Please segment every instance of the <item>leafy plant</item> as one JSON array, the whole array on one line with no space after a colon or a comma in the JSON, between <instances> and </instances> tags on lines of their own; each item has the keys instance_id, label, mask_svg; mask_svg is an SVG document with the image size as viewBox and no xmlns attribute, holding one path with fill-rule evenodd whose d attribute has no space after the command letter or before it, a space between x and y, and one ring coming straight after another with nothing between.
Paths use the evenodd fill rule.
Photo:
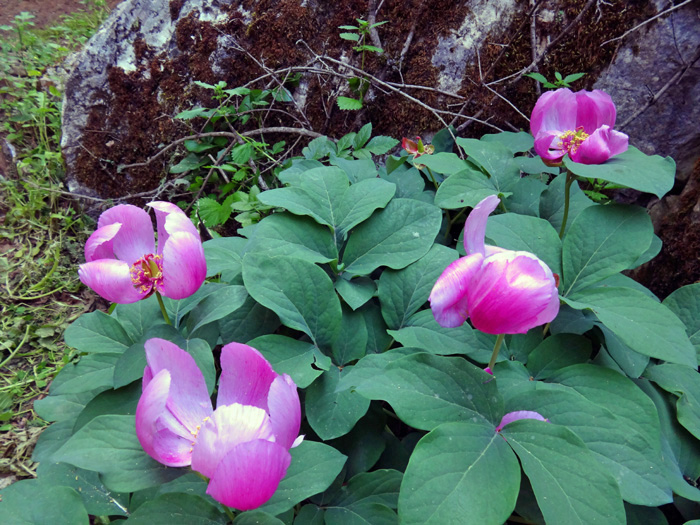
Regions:
<instances>
[{"instance_id":1,"label":"leafy plant","mask_svg":"<svg viewBox=\"0 0 700 525\"><path fill-rule=\"evenodd\" d=\"M339 34L340 38L357 43L353 48L354 51L361 53L361 58L360 69L364 72L365 62L365 53L368 52L379 54L383 53L383 49L366 43L371 31L376 28L389 22L385 21L372 24L362 19L357 19L358 26L348 25L343 25L338 28L346 31ZM338 107L342 110L357 110L363 107L364 98L366 94L370 84L368 79L363 77L353 77L348 80L349 88L358 98L353 98L341 96L337 98Z\"/></svg>"},{"instance_id":2,"label":"leafy plant","mask_svg":"<svg viewBox=\"0 0 700 525\"><path fill-rule=\"evenodd\" d=\"M564 78L557 70L555 73L555 79L550 83L545 76L539 73L535 72L526 73L524 76L531 78L541 83L543 87L550 89L557 89L562 87L571 88L571 83L581 79L586 73L577 73L568 75Z\"/></svg>"}]
</instances>

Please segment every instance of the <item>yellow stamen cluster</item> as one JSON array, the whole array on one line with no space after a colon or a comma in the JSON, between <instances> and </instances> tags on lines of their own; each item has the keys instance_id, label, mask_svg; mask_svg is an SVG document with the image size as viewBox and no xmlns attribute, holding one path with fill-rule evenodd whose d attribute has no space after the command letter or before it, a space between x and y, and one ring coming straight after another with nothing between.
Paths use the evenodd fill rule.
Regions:
<instances>
[{"instance_id":1,"label":"yellow stamen cluster","mask_svg":"<svg viewBox=\"0 0 700 525\"><path fill-rule=\"evenodd\" d=\"M582 126L576 129L575 131L569 130L559 136L560 142L560 148L569 152L570 153L576 152L580 146L589 136L584 130Z\"/></svg>"},{"instance_id":2,"label":"yellow stamen cluster","mask_svg":"<svg viewBox=\"0 0 700 525\"><path fill-rule=\"evenodd\" d=\"M131 280L134 286L143 294L147 294L153 291L153 289L161 286L163 277L162 268L162 255L147 254L136 262L130 269Z\"/></svg>"},{"instance_id":3,"label":"yellow stamen cluster","mask_svg":"<svg viewBox=\"0 0 700 525\"><path fill-rule=\"evenodd\" d=\"M196 425L195 430L191 431L191 435L193 436L193 440L191 444L190 452L192 452L202 425L206 423L210 418L209 416L208 416L203 419L202 424Z\"/></svg>"}]
</instances>

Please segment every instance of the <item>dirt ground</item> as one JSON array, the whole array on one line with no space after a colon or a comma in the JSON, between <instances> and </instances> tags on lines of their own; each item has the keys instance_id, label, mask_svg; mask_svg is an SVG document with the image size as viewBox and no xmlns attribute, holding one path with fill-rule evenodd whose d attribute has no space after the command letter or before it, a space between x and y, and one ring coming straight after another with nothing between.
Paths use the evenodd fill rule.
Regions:
<instances>
[{"instance_id":1,"label":"dirt ground","mask_svg":"<svg viewBox=\"0 0 700 525\"><path fill-rule=\"evenodd\" d=\"M45 27L58 19L62 15L71 13L79 10L85 7L80 0L0 0L0 25L7 24L19 13L25 11L29 12L37 17L33 21L37 27ZM122 0L105 0L110 8L114 8Z\"/></svg>"}]
</instances>

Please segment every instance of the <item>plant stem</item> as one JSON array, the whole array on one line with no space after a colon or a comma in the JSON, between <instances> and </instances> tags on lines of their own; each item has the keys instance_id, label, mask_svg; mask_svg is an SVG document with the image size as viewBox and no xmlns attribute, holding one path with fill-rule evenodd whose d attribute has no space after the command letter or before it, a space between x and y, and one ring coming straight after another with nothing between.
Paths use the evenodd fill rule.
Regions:
<instances>
[{"instance_id":1,"label":"plant stem","mask_svg":"<svg viewBox=\"0 0 700 525\"><path fill-rule=\"evenodd\" d=\"M156 291L155 294L157 298L159 305L165 321L168 325L172 325L168 315L160 293Z\"/></svg>"},{"instance_id":2,"label":"plant stem","mask_svg":"<svg viewBox=\"0 0 700 525\"><path fill-rule=\"evenodd\" d=\"M230 518L230 519L232 523L235 519L235 515L231 509L227 506L223 505L223 507L228 517Z\"/></svg>"},{"instance_id":3,"label":"plant stem","mask_svg":"<svg viewBox=\"0 0 700 525\"><path fill-rule=\"evenodd\" d=\"M575 178L571 173L567 171L566 181L565 186L565 194L564 211L563 215L561 228L559 234L560 239L562 239L565 231L568 218L569 209L570 205L570 190L571 186L575 179Z\"/></svg>"},{"instance_id":4,"label":"plant stem","mask_svg":"<svg viewBox=\"0 0 700 525\"><path fill-rule=\"evenodd\" d=\"M117 303L112 303L109 307L107 312L109 316L110 315L114 312L114 311L117 305Z\"/></svg>"},{"instance_id":5,"label":"plant stem","mask_svg":"<svg viewBox=\"0 0 700 525\"><path fill-rule=\"evenodd\" d=\"M501 346L504 340L505 334L499 334L496 340L490 361L489 362L488 367L492 372Z\"/></svg>"},{"instance_id":6,"label":"plant stem","mask_svg":"<svg viewBox=\"0 0 700 525\"><path fill-rule=\"evenodd\" d=\"M427 165L426 168L434 185L436 190L438 189L438 184L434 175L431 170Z\"/></svg>"}]
</instances>

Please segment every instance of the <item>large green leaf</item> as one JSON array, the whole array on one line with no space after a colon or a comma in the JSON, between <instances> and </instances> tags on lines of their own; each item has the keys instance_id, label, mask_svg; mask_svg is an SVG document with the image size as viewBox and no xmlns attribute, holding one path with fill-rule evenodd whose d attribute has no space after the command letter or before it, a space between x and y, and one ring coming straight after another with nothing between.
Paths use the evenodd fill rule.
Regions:
<instances>
[{"instance_id":1,"label":"large green leaf","mask_svg":"<svg viewBox=\"0 0 700 525\"><path fill-rule=\"evenodd\" d=\"M486 230L486 237L492 240L496 246L510 250L531 252L547 264L554 273L561 274L561 242L556 231L549 222L543 219L511 213L507 213L489 217Z\"/></svg>"},{"instance_id":2,"label":"large green leaf","mask_svg":"<svg viewBox=\"0 0 700 525\"><path fill-rule=\"evenodd\" d=\"M474 162L484 169L491 177L492 182L499 193L507 192L511 191L511 187L520 179L520 171L513 158L513 154L510 149L500 142L494 141L461 138L457 137L456 141L459 146L462 147L468 156L468 160Z\"/></svg>"},{"instance_id":3,"label":"large green leaf","mask_svg":"<svg viewBox=\"0 0 700 525\"><path fill-rule=\"evenodd\" d=\"M573 222L564 239L562 248L563 268L562 295L567 296L576 291L584 289L594 283L628 268L651 244L653 229L649 216L643 208L619 205L592 206L582 211Z\"/></svg>"},{"instance_id":4,"label":"large green leaf","mask_svg":"<svg viewBox=\"0 0 700 525\"><path fill-rule=\"evenodd\" d=\"M526 152L533 148L534 144L534 139L532 135L523 131L519 132L502 132L494 134L487 134L481 137L481 141L486 142L499 142L508 148L512 154Z\"/></svg>"},{"instance_id":5,"label":"large green leaf","mask_svg":"<svg viewBox=\"0 0 700 525\"><path fill-rule=\"evenodd\" d=\"M671 157L663 158L657 155L648 156L631 145L626 151L609 159L605 163L589 165L573 162L568 156L564 158L564 165L573 173L582 177L607 181L645 192L651 193L660 198L673 188L676 168L675 163Z\"/></svg>"},{"instance_id":6,"label":"large green leaf","mask_svg":"<svg viewBox=\"0 0 700 525\"><path fill-rule=\"evenodd\" d=\"M245 343L257 337L274 332L281 325L278 316L271 310L263 306L253 299L249 295L242 306L218 321L220 336L223 342L241 342Z\"/></svg>"},{"instance_id":7,"label":"large green leaf","mask_svg":"<svg viewBox=\"0 0 700 525\"><path fill-rule=\"evenodd\" d=\"M626 524L623 502L615 479L595 458L578 436L563 426L524 418L507 425L501 434L517 454L523 469L532 484L537 501L547 524L588 525L592 523L619 524Z\"/></svg>"},{"instance_id":8,"label":"large green leaf","mask_svg":"<svg viewBox=\"0 0 700 525\"><path fill-rule=\"evenodd\" d=\"M99 311L82 315L66 329L64 336L66 344L82 352L93 353L122 353L134 342L117 319Z\"/></svg>"},{"instance_id":9,"label":"large green leaf","mask_svg":"<svg viewBox=\"0 0 700 525\"><path fill-rule=\"evenodd\" d=\"M215 322L241 307L244 303L248 296L245 287L236 285L223 287L217 290L215 294L211 294L198 303L189 313L186 323L187 330L190 338L194 337L198 337L198 330L210 323Z\"/></svg>"},{"instance_id":10,"label":"large green leaf","mask_svg":"<svg viewBox=\"0 0 700 525\"><path fill-rule=\"evenodd\" d=\"M318 347L327 348L335 339L339 331L342 316L340 302L329 277L321 268L310 262L290 257L270 257L247 254L243 260L243 278L248 293L259 303L275 312L286 326L306 333Z\"/></svg>"},{"instance_id":11,"label":"large green leaf","mask_svg":"<svg viewBox=\"0 0 700 525\"><path fill-rule=\"evenodd\" d=\"M564 300L575 309L591 309L602 323L616 335L624 343L639 353L674 363L697 367L696 353L686 334L684 325L670 310L642 293L632 289L611 287L611 288L590 288L573 294L571 298Z\"/></svg>"},{"instance_id":12,"label":"large green leaf","mask_svg":"<svg viewBox=\"0 0 700 525\"><path fill-rule=\"evenodd\" d=\"M520 470L517 459L491 423L481 420L442 424L420 440L413 453L405 473L399 498L399 513L402 524L468 525L500 524L505 522L515 507L520 483Z\"/></svg>"},{"instance_id":13,"label":"large green leaf","mask_svg":"<svg viewBox=\"0 0 700 525\"><path fill-rule=\"evenodd\" d=\"M168 468L157 462L145 453L136 436L134 416L125 415L103 415L95 418L75 433L53 456L54 460L71 464L84 469L101 472L103 482L109 489L121 492L130 492L157 485L171 480L185 473L185 469Z\"/></svg>"},{"instance_id":14,"label":"large green leaf","mask_svg":"<svg viewBox=\"0 0 700 525\"><path fill-rule=\"evenodd\" d=\"M277 515L288 510L304 500L327 489L343 468L346 458L332 447L317 442L303 441L299 446L290 450L292 460L285 476L280 483L277 490L269 501L259 509L271 515Z\"/></svg>"},{"instance_id":15,"label":"large green leaf","mask_svg":"<svg viewBox=\"0 0 700 525\"><path fill-rule=\"evenodd\" d=\"M434 172L447 175L451 175L462 171L468 167L467 163L454 153L444 152L440 152L429 155L422 155L416 162L424 165Z\"/></svg>"},{"instance_id":16,"label":"large green leaf","mask_svg":"<svg viewBox=\"0 0 700 525\"><path fill-rule=\"evenodd\" d=\"M446 209L459 209L467 207L474 207L482 200L488 196L493 195L497 195L500 193L497 187L493 183L492 179L476 169L469 167L464 170L454 174L447 178L439 187L435 197L435 204L441 208Z\"/></svg>"},{"instance_id":17,"label":"large green leaf","mask_svg":"<svg viewBox=\"0 0 700 525\"><path fill-rule=\"evenodd\" d=\"M700 283L696 283L679 288L675 291L664 300L662 303L678 316L685 325L687 334L691 342L695 346L696 352L700 357Z\"/></svg>"},{"instance_id":18,"label":"large green leaf","mask_svg":"<svg viewBox=\"0 0 700 525\"><path fill-rule=\"evenodd\" d=\"M88 525L90 522L88 514L78 493L70 487L52 485L37 479L30 479L17 482L1 490L0 521L4 525Z\"/></svg>"},{"instance_id":19,"label":"large green leaf","mask_svg":"<svg viewBox=\"0 0 700 525\"><path fill-rule=\"evenodd\" d=\"M278 374L287 373L299 388L306 388L324 371L317 362L317 349L313 344L281 335L269 334L252 339L248 344L261 352Z\"/></svg>"},{"instance_id":20,"label":"large green leaf","mask_svg":"<svg viewBox=\"0 0 700 525\"><path fill-rule=\"evenodd\" d=\"M368 277L360 277L349 280L341 277L335 281L335 289L351 309L356 310L365 304L375 295L377 288L375 281Z\"/></svg>"},{"instance_id":21,"label":"large green leaf","mask_svg":"<svg viewBox=\"0 0 700 525\"><path fill-rule=\"evenodd\" d=\"M269 514L259 510L254 510L238 514L234 520L234 525L284 525L285 522Z\"/></svg>"},{"instance_id":22,"label":"large green leaf","mask_svg":"<svg viewBox=\"0 0 700 525\"><path fill-rule=\"evenodd\" d=\"M527 368L535 379L545 379L553 374L558 370L570 365L588 362L592 351L590 339L574 334L556 334L547 338L528 354Z\"/></svg>"},{"instance_id":23,"label":"large green leaf","mask_svg":"<svg viewBox=\"0 0 700 525\"><path fill-rule=\"evenodd\" d=\"M265 218L258 223L246 248L246 253L263 254L269 256L287 256L300 258L315 263L325 263L338 259L338 254L333 235L328 229L309 218L297 216L286 213L276 213Z\"/></svg>"},{"instance_id":24,"label":"large green leaf","mask_svg":"<svg viewBox=\"0 0 700 525\"><path fill-rule=\"evenodd\" d=\"M503 413L503 401L498 393L495 381L488 381L491 376L460 357L445 357L422 353L418 353L395 360L388 364L373 381L363 381L356 389L361 395L374 400L383 400L389 402L402 420L413 427L425 430L431 430L442 423L460 421L470 418L490 421L495 424L499 421Z\"/></svg>"},{"instance_id":25,"label":"large green leaf","mask_svg":"<svg viewBox=\"0 0 700 525\"><path fill-rule=\"evenodd\" d=\"M138 402L142 393L142 386L140 382L134 381L135 382L121 388L107 390L99 394L89 402L81 412L76 420L72 431L75 432L97 416L107 414L129 415L134 416Z\"/></svg>"},{"instance_id":26,"label":"large green leaf","mask_svg":"<svg viewBox=\"0 0 700 525\"><path fill-rule=\"evenodd\" d=\"M332 344L331 350L334 361L338 366L344 366L363 357L366 353L368 338L368 333L364 317L362 313L358 311L354 311L346 306L344 306L340 332L336 339Z\"/></svg>"},{"instance_id":27,"label":"large green leaf","mask_svg":"<svg viewBox=\"0 0 700 525\"><path fill-rule=\"evenodd\" d=\"M378 296L381 304L382 314L389 328L397 330L405 326L408 319L424 305L437 279L449 264L456 260L458 256L457 252L444 246L435 244L425 256L401 270L387 270L383 272L379 280L378 289Z\"/></svg>"},{"instance_id":28,"label":"large green leaf","mask_svg":"<svg viewBox=\"0 0 700 525\"><path fill-rule=\"evenodd\" d=\"M336 391L341 374L346 375L353 367L346 367L341 371L335 365L325 372L306 389L305 408L308 422L321 439L328 440L347 434L367 411L369 407L369 400L358 393L348 390Z\"/></svg>"},{"instance_id":29,"label":"large green leaf","mask_svg":"<svg viewBox=\"0 0 700 525\"><path fill-rule=\"evenodd\" d=\"M327 507L324 517L326 525L398 525L399 521L395 512L386 506L379 503L358 503L343 507L337 507L331 506Z\"/></svg>"},{"instance_id":30,"label":"large green leaf","mask_svg":"<svg viewBox=\"0 0 700 525\"><path fill-rule=\"evenodd\" d=\"M678 422L697 438L700 439L700 375L695 367L691 368L674 364L663 364L648 368L644 375L666 390L679 397L677 404L677 416Z\"/></svg>"},{"instance_id":31,"label":"large green leaf","mask_svg":"<svg viewBox=\"0 0 700 525\"><path fill-rule=\"evenodd\" d=\"M203 246L207 264L207 276L212 276L227 271L234 274L240 274L241 270L241 259L244 248L248 241L242 237L222 237L209 240L204 242Z\"/></svg>"},{"instance_id":32,"label":"large green leaf","mask_svg":"<svg viewBox=\"0 0 700 525\"><path fill-rule=\"evenodd\" d=\"M352 477L347 483L342 486L340 492L331 502L334 506L347 506L356 503L380 503L392 508L397 508L399 495L403 474L399 471L388 469L384 469L362 473Z\"/></svg>"},{"instance_id":33,"label":"large green leaf","mask_svg":"<svg viewBox=\"0 0 700 525\"><path fill-rule=\"evenodd\" d=\"M151 326L165 323L165 322L155 295L146 299L129 304L118 304L115 309L113 317L117 319L129 336L132 341L136 342L142 337Z\"/></svg>"},{"instance_id":34,"label":"large green leaf","mask_svg":"<svg viewBox=\"0 0 700 525\"><path fill-rule=\"evenodd\" d=\"M352 185L347 189L338 205L338 223L336 227L336 237L343 240L352 228L371 216L376 209L385 207L394 195L396 190L396 185L379 178L372 178L364 180Z\"/></svg>"},{"instance_id":35,"label":"large green leaf","mask_svg":"<svg viewBox=\"0 0 700 525\"><path fill-rule=\"evenodd\" d=\"M346 270L354 274L367 275L380 266L387 266L393 269L402 269L417 260L428 252L440 228L442 217L440 210L432 205L411 199L393 199L384 209L376 212L366 221L353 230L346 246L342 261Z\"/></svg>"},{"instance_id":36,"label":"large green leaf","mask_svg":"<svg viewBox=\"0 0 700 525\"><path fill-rule=\"evenodd\" d=\"M637 504L661 505L672 501L671 489L665 477L660 451L660 445L657 424L656 441L650 437L651 432L642 433L635 427L627 424L628 419L636 414L625 414L632 403L628 402L613 411L586 398L572 388L551 390L539 389L523 393L511 399L507 406L507 411L532 410L541 414L553 423L565 426L579 436L601 464L613 475L619 485L622 497L627 501ZM646 410L650 409L647 397L638 391L644 403L635 406L636 410ZM599 382L599 386L608 391L606 383Z\"/></svg>"},{"instance_id":37,"label":"large green leaf","mask_svg":"<svg viewBox=\"0 0 700 525\"><path fill-rule=\"evenodd\" d=\"M168 523L168 525L224 525L230 522L228 517L217 509L213 504L195 495L179 493L168 493L146 502L133 512L127 521L137 525L150 525L156 523Z\"/></svg>"}]
</instances>

